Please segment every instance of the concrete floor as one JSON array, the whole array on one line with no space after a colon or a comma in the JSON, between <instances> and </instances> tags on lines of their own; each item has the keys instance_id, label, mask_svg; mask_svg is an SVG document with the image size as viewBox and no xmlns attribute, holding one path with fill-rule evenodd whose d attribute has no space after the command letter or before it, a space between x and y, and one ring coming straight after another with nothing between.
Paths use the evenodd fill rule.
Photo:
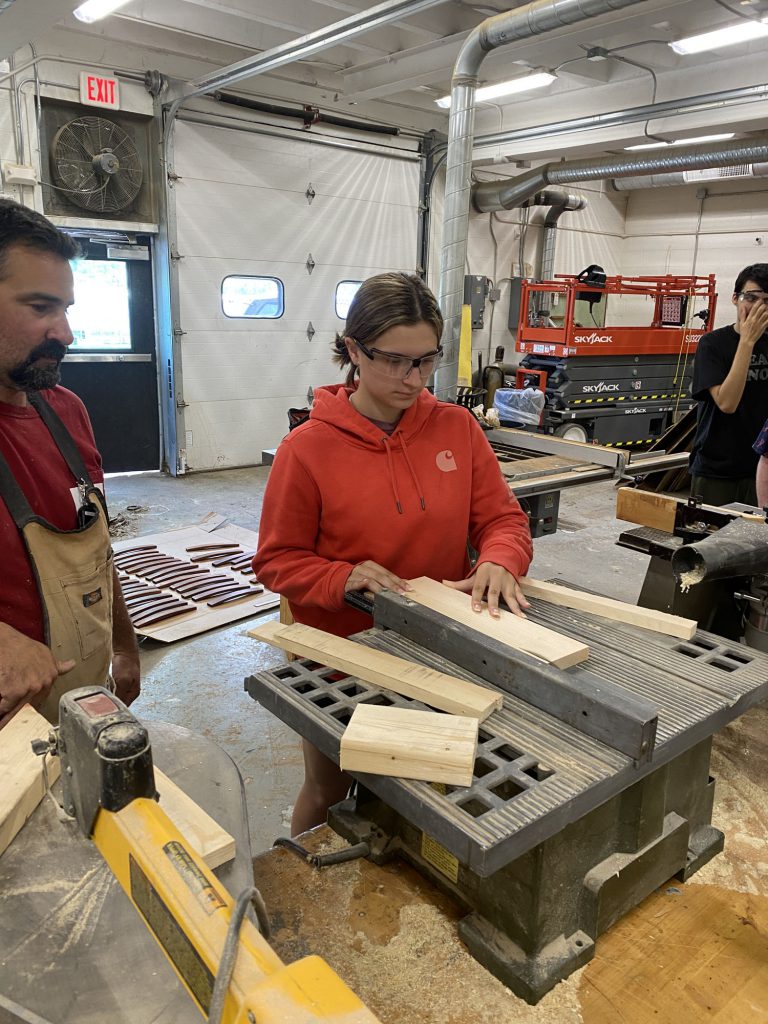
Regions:
<instances>
[{"instance_id":1,"label":"concrete floor","mask_svg":"<svg viewBox=\"0 0 768 1024\"><path fill-rule=\"evenodd\" d=\"M179 724L214 739L231 755L243 775L254 854L271 846L276 836L287 835L293 801L303 776L300 745L294 733L244 693L243 678L281 661L279 652L244 635L256 623L277 616L275 611L169 645L146 639L142 642L142 693L133 708L140 717ZM268 467L195 474L175 479L158 473L111 476L106 484L111 516L117 520L116 539L125 539L194 524L210 511L218 512L235 524L257 530ZM559 576L614 597L635 603L644 577L646 557L614 545L622 526L613 516L616 489L610 481L565 490L561 496L560 528L555 535L536 540L532 575L544 578Z\"/></svg>"}]
</instances>

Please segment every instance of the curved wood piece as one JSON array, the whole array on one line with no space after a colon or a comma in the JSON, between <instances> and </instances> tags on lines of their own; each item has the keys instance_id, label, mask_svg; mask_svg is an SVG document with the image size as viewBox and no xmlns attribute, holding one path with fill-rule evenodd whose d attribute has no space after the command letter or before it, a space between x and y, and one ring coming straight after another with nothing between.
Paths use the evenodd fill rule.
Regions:
<instances>
[{"instance_id":1,"label":"curved wood piece","mask_svg":"<svg viewBox=\"0 0 768 1024\"><path fill-rule=\"evenodd\" d=\"M137 610L131 617L132 624L136 627L144 622L146 618L160 612L169 612L177 609L190 610L194 608L194 605L190 605L177 599L171 599L163 601L156 602Z\"/></svg>"},{"instance_id":2,"label":"curved wood piece","mask_svg":"<svg viewBox=\"0 0 768 1024\"><path fill-rule=\"evenodd\" d=\"M196 611L195 605L186 605L174 611L168 612L161 612L156 615L140 621L133 623L135 629L139 629L142 627L152 625L158 622L173 618L191 611Z\"/></svg>"},{"instance_id":3,"label":"curved wood piece","mask_svg":"<svg viewBox=\"0 0 768 1024\"><path fill-rule=\"evenodd\" d=\"M215 607L227 604L246 597L263 593L263 586L253 587L249 587L246 589L239 589L233 593L224 595L207 602L208 607Z\"/></svg>"},{"instance_id":4,"label":"curved wood piece","mask_svg":"<svg viewBox=\"0 0 768 1024\"><path fill-rule=\"evenodd\" d=\"M226 549L239 548L240 546L239 542L228 542L226 543L220 543L204 544L191 546L184 548L188 552L200 552L208 550L221 549Z\"/></svg>"},{"instance_id":5,"label":"curved wood piece","mask_svg":"<svg viewBox=\"0 0 768 1024\"><path fill-rule=\"evenodd\" d=\"M178 584L172 588L183 596L190 596L195 591L203 587L217 586L230 582L230 578L222 576L210 576L196 581L192 580L183 584Z\"/></svg>"},{"instance_id":6,"label":"curved wood piece","mask_svg":"<svg viewBox=\"0 0 768 1024\"><path fill-rule=\"evenodd\" d=\"M236 589L241 589L241 586L234 580L224 584L220 584L203 588L187 595L191 599L198 601L208 597L229 592Z\"/></svg>"}]
</instances>

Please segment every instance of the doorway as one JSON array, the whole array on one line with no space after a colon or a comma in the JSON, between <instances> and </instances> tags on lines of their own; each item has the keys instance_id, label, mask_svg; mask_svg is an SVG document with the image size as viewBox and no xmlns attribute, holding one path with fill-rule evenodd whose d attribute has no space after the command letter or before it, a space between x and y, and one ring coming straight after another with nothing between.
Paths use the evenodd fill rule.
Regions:
<instances>
[{"instance_id":1,"label":"doorway","mask_svg":"<svg viewBox=\"0 0 768 1024\"><path fill-rule=\"evenodd\" d=\"M62 366L62 384L80 397L88 411L106 472L158 470L160 463L158 393L150 238L138 236L135 243L114 243L93 239L81 240L81 258L72 262L75 281L75 303L70 311L69 320L75 339Z\"/></svg>"}]
</instances>

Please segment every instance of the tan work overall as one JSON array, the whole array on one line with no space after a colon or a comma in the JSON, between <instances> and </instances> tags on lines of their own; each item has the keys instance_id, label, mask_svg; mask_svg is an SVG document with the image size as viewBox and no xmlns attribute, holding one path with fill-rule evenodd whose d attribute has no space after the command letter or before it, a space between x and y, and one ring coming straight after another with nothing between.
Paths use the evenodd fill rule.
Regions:
<instances>
[{"instance_id":1,"label":"tan work overall","mask_svg":"<svg viewBox=\"0 0 768 1024\"><path fill-rule=\"evenodd\" d=\"M23 538L34 573L43 611L46 643L58 661L75 660L75 667L57 679L39 710L53 724L58 724L58 705L61 694L80 686L107 684L112 652L113 564L107 516L102 496L91 480L76 444L56 413L40 395L29 395L29 401L41 417L69 468L79 489L82 504L78 514L79 527L71 531L61 531L34 513L1 453L0 458L0 496L5 502Z\"/></svg>"}]
</instances>

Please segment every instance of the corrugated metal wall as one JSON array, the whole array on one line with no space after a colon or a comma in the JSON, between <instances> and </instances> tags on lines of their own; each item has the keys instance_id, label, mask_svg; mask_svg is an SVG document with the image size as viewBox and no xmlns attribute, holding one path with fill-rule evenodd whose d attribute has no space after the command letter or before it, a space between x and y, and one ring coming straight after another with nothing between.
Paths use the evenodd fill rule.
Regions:
<instances>
[{"instance_id":1,"label":"corrugated metal wall","mask_svg":"<svg viewBox=\"0 0 768 1024\"><path fill-rule=\"evenodd\" d=\"M175 188L178 231L180 312L184 387L187 461L193 471L259 463L263 449L274 447L287 431L286 409L305 405L307 388L338 381L341 373L331 363L329 346L343 322L335 315L334 296L338 281L363 278L387 269L412 269L415 265L418 209L418 162L411 156L336 148L305 140L241 132L202 124L177 124L175 168L180 178ZM229 275L260 275L280 278L285 288L285 313L279 320L229 319L222 313L221 281ZM310 275L305 266L310 252L316 264ZM310 183L316 194L310 204L305 194ZM311 321L316 333L308 341L307 326Z\"/></svg>"}]
</instances>

